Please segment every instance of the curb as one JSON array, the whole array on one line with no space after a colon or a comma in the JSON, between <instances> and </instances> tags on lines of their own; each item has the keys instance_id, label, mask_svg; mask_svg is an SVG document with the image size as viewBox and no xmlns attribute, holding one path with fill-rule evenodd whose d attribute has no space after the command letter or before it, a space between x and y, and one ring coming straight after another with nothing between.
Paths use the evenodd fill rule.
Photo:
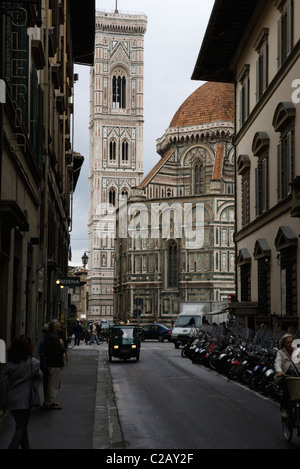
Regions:
<instances>
[{"instance_id":1,"label":"curb","mask_svg":"<svg viewBox=\"0 0 300 469\"><path fill-rule=\"evenodd\" d=\"M93 440L93 449L125 449L125 445L118 414L112 382L106 351L99 351L99 355L97 375L97 383L95 409Z\"/></svg>"}]
</instances>

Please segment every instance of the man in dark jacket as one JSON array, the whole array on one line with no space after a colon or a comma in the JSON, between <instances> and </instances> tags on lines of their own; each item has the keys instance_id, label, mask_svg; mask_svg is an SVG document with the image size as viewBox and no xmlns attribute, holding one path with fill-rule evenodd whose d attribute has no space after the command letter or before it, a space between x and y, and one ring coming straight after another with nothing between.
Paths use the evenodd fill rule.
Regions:
<instances>
[{"instance_id":1,"label":"man in dark jacket","mask_svg":"<svg viewBox=\"0 0 300 469\"><path fill-rule=\"evenodd\" d=\"M49 330L45 337L45 354L47 359L48 371L49 372L48 379L48 388L47 401L45 404L48 409L62 409L61 405L56 402L56 397L59 389L61 376L62 367L64 366L64 358L65 348L62 339L59 339L59 333L61 329L61 323L57 320L52 320L49 324Z\"/></svg>"}]
</instances>

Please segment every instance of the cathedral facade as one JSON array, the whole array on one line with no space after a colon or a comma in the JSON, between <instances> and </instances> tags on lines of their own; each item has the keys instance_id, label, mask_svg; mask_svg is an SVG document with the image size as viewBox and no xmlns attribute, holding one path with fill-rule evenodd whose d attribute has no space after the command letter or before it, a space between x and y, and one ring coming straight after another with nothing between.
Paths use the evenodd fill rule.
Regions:
<instances>
[{"instance_id":1,"label":"cathedral facade","mask_svg":"<svg viewBox=\"0 0 300 469\"><path fill-rule=\"evenodd\" d=\"M235 264L234 232L235 228L234 197L234 149L232 143L234 128L234 94L232 85L207 82L188 97L175 114L166 132L157 142L157 151L162 158L145 178L133 189L130 196L118 210L115 245L115 320L147 322L157 321L169 325L177 318L181 302L206 303L227 302L229 294L233 294L235 290L234 270Z\"/></svg>"},{"instance_id":2,"label":"cathedral facade","mask_svg":"<svg viewBox=\"0 0 300 469\"><path fill-rule=\"evenodd\" d=\"M114 218L113 213L122 199L126 199L131 195L132 187L139 185L143 176L143 92L144 38L147 26L147 17L143 15L120 14L116 9L114 13L96 12L95 58L90 77L90 126L89 203L88 231L89 241L88 304L88 318L112 319L113 313L114 259Z\"/></svg>"}]
</instances>

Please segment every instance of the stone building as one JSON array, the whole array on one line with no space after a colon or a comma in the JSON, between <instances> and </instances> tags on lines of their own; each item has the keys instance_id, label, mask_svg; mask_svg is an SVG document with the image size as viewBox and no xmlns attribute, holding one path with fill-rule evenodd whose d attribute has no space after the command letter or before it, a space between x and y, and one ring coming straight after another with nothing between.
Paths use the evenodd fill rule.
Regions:
<instances>
[{"instance_id":1,"label":"stone building","mask_svg":"<svg viewBox=\"0 0 300 469\"><path fill-rule=\"evenodd\" d=\"M157 142L157 151L162 158L138 186L133 190L132 194L118 211L115 250L115 320L138 320L142 323L156 321L170 325L177 317L180 302L204 303L227 302L228 294L234 293L234 262L235 258L234 243L234 151L232 143L234 128L234 93L232 84L205 83L187 98L175 114L166 132Z\"/></svg>"},{"instance_id":2,"label":"stone building","mask_svg":"<svg viewBox=\"0 0 300 469\"><path fill-rule=\"evenodd\" d=\"M88 318L113 319L114 258L114 216L110 217L110 211L114 212L120 201L131 195L132 188L140 183L143 176L143 97L144 36L147 26L147 17L143 15L120 14L117 9L112 13L96 11L95 60L90 79L90 140L89 193L89 215L88 220L89 254L88 288L89 301Z\"/></svg>"},{"instance_id":3,"label":"stone building","mask_svg":"<svg viewBox=\"0 0 300 469\"><path fill-rule=\"evenodd\" d=\"M0 9L1 35L0 52L0 92L1 96L0 123L0 338L7 342L21 334L28 334L35 343L41 335L43 323L63 312L66 304L56 283L57 278L67 275L69 247L69 235L71 220L71 195L74 191L83 159L81 155L73 156L72 135L73 97L73 63L93 65L95 5L93 1L87 2L82 10L80 0L41 0L33 2L1 2Z\"/></svg>"},{"instance_id":4,"label":"stone building","mask_svg":"<svg viewBox=\"0 0 300 469\"><path fill-rule=\"evenodd\" d=\"M237 185L236 207L237 227L236 233L237 265L236 273L238 302L234 307L235 312L250 326L263 323L273 329L299 329L300 296L299 291L300 279L299 222L300 126L299 98L300 94L299 68L300 54L300 3L292 0L252 1L243 2L237 7L236 2L217 0L214 7L194 71L193 78L199 80L224 81L235 84L236 104L236 126L235 133Z\"/></svg>"}]
</instances>

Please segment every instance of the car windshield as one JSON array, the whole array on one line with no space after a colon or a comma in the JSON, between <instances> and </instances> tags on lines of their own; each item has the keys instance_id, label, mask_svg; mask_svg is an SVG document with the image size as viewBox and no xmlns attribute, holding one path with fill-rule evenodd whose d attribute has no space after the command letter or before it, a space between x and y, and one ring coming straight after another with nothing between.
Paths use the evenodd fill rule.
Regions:
<instances>
[{"instance_id":1,"label":"car windshield","mask_svg":"<svg viewBox=\"0 0 300 469\"><path fill-rule=\"evenodd\" d=\"M113 333L113 337L116 338L125 338L127 339L136 337L136 329L134 328L114 328Z\"/></svg>"},{"instance_id":2,"label":"car windshield","mask_svg":"<svg viewBox=\"0 0 300 469\"><path fill-rule=\"evenodd\" d=\"M185 315L184 316L180 316L178 317L176 322L175 327L200 327L201 325L201 316Z\"/></svg>"}]
</instances>

